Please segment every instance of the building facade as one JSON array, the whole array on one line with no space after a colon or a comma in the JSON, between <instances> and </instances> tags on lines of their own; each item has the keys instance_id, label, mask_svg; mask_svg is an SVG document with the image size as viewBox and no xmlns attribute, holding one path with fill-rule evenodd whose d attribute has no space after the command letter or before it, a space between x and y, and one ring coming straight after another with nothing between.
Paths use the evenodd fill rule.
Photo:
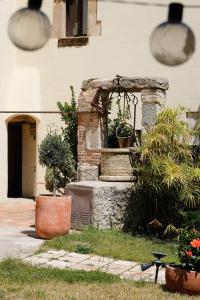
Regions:
<instances>
[{"instance_id":1,"label":"building facade","mask_svg":"<svg viewBox=\"0 0 200 300\"><path fill-rule=\"evenodd\" d=\"M12 45L7 34L7 24L10 17L16 10L27 5L27 1L21 0L1 0L0 5L1 24L0 33L0 133L0 202L8 197L32 197L38 193L45 192L44 183L44 170L38 163L37 147L46 134L49 124L54 123L60 126L60 113L46 113L50 111L58 111L56 101L69 101L71 96L69 86L73 85L78 98L83 80L91 78L101 78L112 79L117 74L132 77L158 76L168 79L170 88L167 94L167 105L172 106L182 105L194 112L199 111L200 101L200 86L199 82L200 70L200 59L199 42L200 38L199 15L200 9L185 8L183 21L191 27L196 39L196 50L191 59L184 64L176 67L163 66L152 57L149 47L149 38L154 28L167 19L167 7L138 5L132 0L121 1L103 0L84 0L81 7L79 1L69 1L74 5L68 5L69 0L43 0L42 10L48 15L52 26L52 37L44 48L35 52L27 52L19 50ZM198 4L197 0L191 0L179 1L185 4ZM139 103L138 112L137 128L140 128L140 115L141 107ZM168 4L169 0L163 0L163 4ZM150 4L156 1L148 0ZM136 2L144 3L140 0Z\"/></svg>"}]
</instances>

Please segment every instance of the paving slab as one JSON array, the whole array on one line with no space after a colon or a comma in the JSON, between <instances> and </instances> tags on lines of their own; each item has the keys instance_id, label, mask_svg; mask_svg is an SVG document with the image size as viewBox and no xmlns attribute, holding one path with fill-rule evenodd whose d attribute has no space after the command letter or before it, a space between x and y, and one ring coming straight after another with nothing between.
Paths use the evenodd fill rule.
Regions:
<instances>
[{"instance_id":1,"label":"paving slab","mask_svg":"<svg viewBox=\"0 0 200 300\"><path fill-rule=\"evenodd\" d=\"M98 267L96 266L88 265L81 263L77 263L79 264L76 264L72 266L71 265L71 269L75 270L90 271L94 271L98 270Z\"/></svg>"},{"instance_id":2,"label":"paving slab","mask_svg":"<svg viewBox=\"0 0 200 300\"><path fill-rule=\"evenodd\" d=\"M32 255L25 259L22 259L26 262L32 263L34 265L64 269L69 268L73 270L94 271L98 270L104 272L113 274L118 275L123 279L137 281L154 282L155 276L155 266L154 266L143 272L141 270L140 264L137 262L121 260L117 260L112 258L97 256L99 255L80 254L72 252L71 253L64 250L58 250L60 251L52 250L47 251L49 252L41 253L36 255ZM160 269L158 276L158 283L165 283L165 269Z\"/></svg>"},{"instance_id":3,"label":"paving slab","mask_svg":"<svg viewBox=\"0 0 200 300\"><path fill-rule=\"evenodd\" d=\"M58 260L51 260L46 263L44 264L47 266L55 268L63 269L70 268L72 265L72 263Z\"/></svg>"},{"instance_id":4,"label":"paving slab","mask_svg":"<svg viewBox=\"0 0 200 300\"><path fill-rule=\"evenodd\" d=\"M97 256L92 256L94 255L90 256L90 260L99 262L103 263L108 264L114 261L114 259L112 258L105 257L99 256L95 255Z\"/></svg>"},{"instance_id":5,"label":"paving slab","mask_svg":"<svg viewBox=\"0 0 200 300\"><path fill-rule=\"evenodd\" d=\"M55 252L51 253L53 252L41 253L36 256L45 258L50 259L54 259L62 257L66 255L68 253L65 251L58 251L57 253Z\"/></svg>"}]
</instances>

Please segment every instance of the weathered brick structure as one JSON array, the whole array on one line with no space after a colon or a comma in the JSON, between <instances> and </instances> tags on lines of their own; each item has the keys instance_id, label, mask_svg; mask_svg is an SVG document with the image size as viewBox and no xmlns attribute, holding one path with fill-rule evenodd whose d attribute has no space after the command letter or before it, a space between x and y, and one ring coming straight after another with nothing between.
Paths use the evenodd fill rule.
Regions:
<instances>
[{"instance_id":1,"label":"weathered brick structure","mask_svg":"<svg viewBox=\"0 0 200 300\"><path fill-rule=\"evenodd\" d=\"M125 150L121 149L114 160L110 160L110 164L102 165L105 175L107 175L107 169L110 167L112 171L109 175L108 182L100 181L105 180L107 176L99 176L99 169L101 154L101 149L106 148L107 138L107 118L109 94L113 88L113 80L107 80L91 79L93 80L84 81L79 99L78 108L78 160L79 164L78 171L78 182L66 185L66 193L72 195L72 228L80 229L84 225L92 224L97 227L102 229L119 228L123 226L127 204L130 197L130 192L131 182L118 182L127 180L131 176L116 176L118 170L120 175L124 175L124 169L128 170L127 163L127 159L123 159L123 154L127 154ZM122 78L121 83L129 92L141 92L142 110L142 122L143 130L148 130L149 127L153 125L157 113L165 105L165 94L168 87L168 81L160 78ZM116 149L111 149L107 151L104 149L102 155L108 154L109 155L118 150ZM123 169L118 168L119 161L124 161Z\"/></svg>"},{"instance_id":2,"label":"weathered brick structure","mask_svg":"<svg viewBox=\"0 0 200 300\"><path fill-rule=\"evenodd\" d=\"M79 99L78 108L78 151L79 173L79 180L98 180L98 167L100 163L100 157L101 155L100 150L106 146L107 140L107 107L109 95L113 88L113 80L108 80L92 79L83 82L82 89ZM168 80L161 78L147 77L143 78L135 77L131 78L123 77L120 82L123 87L130 92L141 92L142 110L142 124L144 129L146 129L154 123L155 117L160 109L165 105L166 90L168 89Z\"/></svg>"}]
</instances>

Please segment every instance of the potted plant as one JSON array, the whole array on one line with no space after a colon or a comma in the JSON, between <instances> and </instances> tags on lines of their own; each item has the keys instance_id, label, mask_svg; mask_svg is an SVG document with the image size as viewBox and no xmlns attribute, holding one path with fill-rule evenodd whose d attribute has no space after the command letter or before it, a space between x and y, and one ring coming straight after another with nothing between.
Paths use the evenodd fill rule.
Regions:
<instances>
[{"instance_id":1,"label":"potted plant","mask_svg":"<svg viewBox=\"0 0 200 300\"><path fill-rule=\"evenodd\" d=\"M178 238L178 254L181 264L177 265L172 265L166 266L166 283L167 287L170 291L182 293L186 293L192 295L200 294L200 232L195 230L190 230L184 229L186 230L182 230Z\"/></svg>"},{"instance_id":2,"label":"potted plant","mask_svg":"<svg viewBox=\"0 0 200 300\"><path fill-rule=\"evenodd\" d=\"M133 127L129 124L125 122L120 122L117 128L116 129L116 134L118 142L120 148L131 147L133 144L134 139L133 134Z\"/></svg>"},{"instance_id":3,"label":"potted plant","mask_svg":"<svg viewBox=\"0 0 200 300\"><path fill-rule=\"evenodd\" d=\"M134 131L132 126L126 122L125 121L121 121L119 118L117 118L113 120L109 120L108 129L108 146L111 148L115 148L119 147L120 148L124 148L133 146L134 138Z\"/></svg>"},{"instance_id":4,"label":"potted plant","mask_svg":"<svg viewBox=\"0 0 200 300\"><path fill-rule=\"evenodd\" d=\"M56 132L58 131L50 131L38 147L39 151L39 161L41 165L48 168L51 172L53 180L53 195L42 195L36 196L36 232L37 236L42 238L49 239L55 236L64 234L69 232L70 227L71 211L71 196L61 196L56 194L58 187L58 183L57 179L60 173L60 168L66 164L67 158L67 146L66 142L61 135Z\"/></svg>"}]
</instances>

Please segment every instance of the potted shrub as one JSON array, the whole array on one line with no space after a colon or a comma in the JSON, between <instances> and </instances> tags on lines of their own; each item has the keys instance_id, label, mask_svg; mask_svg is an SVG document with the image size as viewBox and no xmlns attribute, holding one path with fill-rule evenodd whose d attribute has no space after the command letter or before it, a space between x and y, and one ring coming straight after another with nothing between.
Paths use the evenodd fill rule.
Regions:
<instances>
[{"instance_id":1,"label":"potted shrub","mask_svg":"<svg viewBox=\"0 0 200 300\"><path fill-rule=\"evenodd\" d=\"M186 293L192 295L200 294L200 232L195 230L182 230L178 239L178 254L181 264L177 265L172 265L166 266L166 283L167 287L170 291L182 293Z\"/></svg>"},{"instance_id":2,"label":"potted shrub","mask_svg":"<svg viewBox=\"0 0 200 300\"><path fill-rule=\"evenodd\" d=\"M42 238L49 239L55 236L64 234L69 232L70 227L71 211L71 196L60 196L55 194L58 188L58 183L57 179L60 173L60 168L66 164L67 156L67 145L65 141L62 136L55 131L50 131L44 139L39 147L39 161L41 165L48 168L51 172L52 177L53 181L53 195L41 195L36 197L36 232L37 236Z\"/></svg>"}]
</instances>

